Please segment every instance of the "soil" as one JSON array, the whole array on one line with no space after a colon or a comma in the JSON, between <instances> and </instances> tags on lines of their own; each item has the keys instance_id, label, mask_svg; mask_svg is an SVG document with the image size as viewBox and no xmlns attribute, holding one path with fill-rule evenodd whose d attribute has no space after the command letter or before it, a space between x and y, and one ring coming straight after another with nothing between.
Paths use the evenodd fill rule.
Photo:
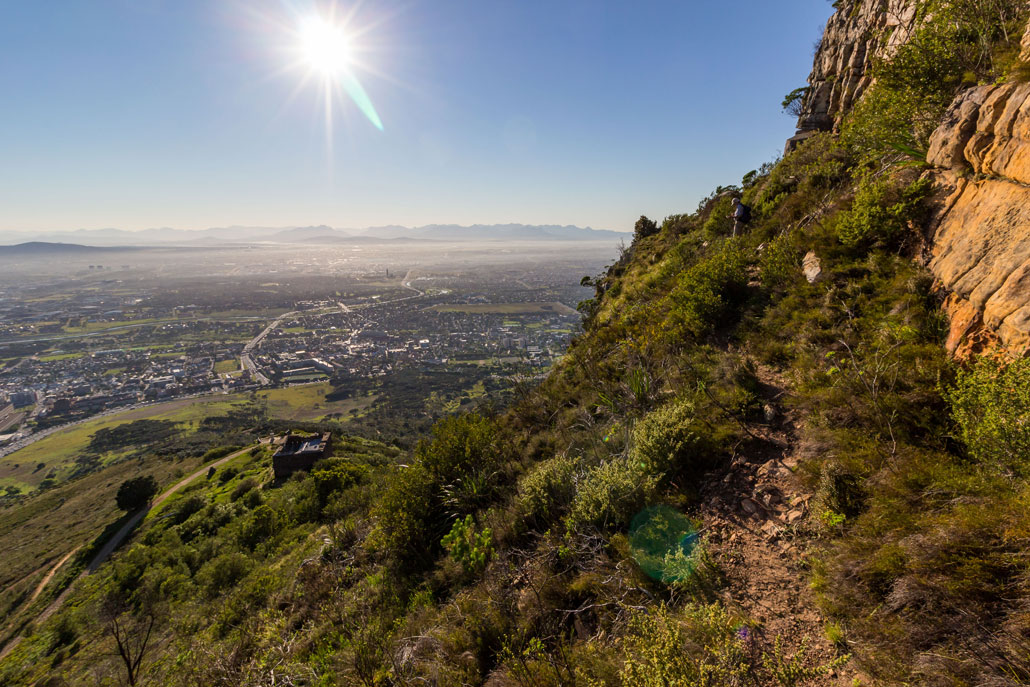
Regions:
<instances>
[{"instance_id":1,"label":"soil","mask_svg":"<svg viewBox=\"0 0 1030 687\"><path fill-rule=\"evenodd\" d=\"M758 376L763 385L765 421L746 425L753 439L739 449L728 467L709 473L702 482L700 518L705 522L714 557L727 579L721 594L723 602L761 624L754 635L764 651L770 649L778 636L788 656L804 650L808 665L828 665L843 654L826 638L826 622L819 612L808 583L809 576L806 559L817 534L811 507L813 492L796 474L798 426L796 415L781 404L787 393L781 380L769 369L758 369ZM869 683L852 664L846 664L804 684L839 687Z\"/></svg>"}]
</instances>

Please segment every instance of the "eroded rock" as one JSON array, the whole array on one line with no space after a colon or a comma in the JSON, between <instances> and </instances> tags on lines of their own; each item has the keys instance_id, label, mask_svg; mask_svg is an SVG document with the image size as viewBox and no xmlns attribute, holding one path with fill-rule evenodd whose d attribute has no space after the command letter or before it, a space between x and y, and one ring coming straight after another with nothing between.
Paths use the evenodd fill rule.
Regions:
<instances>
[{"instance_id":1,"label":"eroded rock","mask_svg":"<svg viewBox=\"0 0 1030 687\"><path fill-rule=\"evenodd\" d=\"M910 35L915 23L917 2L913 0L850 0L840 4L837 11L828 21L825 31L814 58L813 70L809 79L809 92L803 103L798 123L799 132L833 129L838 126L843 115L853 107L871 82L871 68L874 61L892 54Z\"/></svg>"},{"instance_id":2,"label":"eroded rock","mask_svg":"<svg viewBox=\"0 0 1030 687\"><path fill-rule=\"evenodd\" d=\"M931 225L931 244L928 267L951 294L944 307L951 320L947 349L956 354L971 340L994 334L1012 352L1022 352L1030 346L1030 83L975 87L960 94L931 138L928 161L940 169L930 174L939 190Z\"/></svg>"}]
</instances>

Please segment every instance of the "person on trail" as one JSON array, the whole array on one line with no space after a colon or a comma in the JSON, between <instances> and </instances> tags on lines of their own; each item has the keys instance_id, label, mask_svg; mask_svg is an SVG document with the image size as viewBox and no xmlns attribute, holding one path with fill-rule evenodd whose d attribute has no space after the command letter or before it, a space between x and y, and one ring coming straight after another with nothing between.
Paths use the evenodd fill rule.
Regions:
<instances>
[{"instance_id":1,"label":"person on trail","mask_svg":"<svg viewBox=\"0 0 1030 687\"><path fill-rule=\"evenodd\" d=\"M735 197L732 199L733 211L730 215L734 221L733 229L731 236L736 237L738 233L742 233L746 225L750 220L750 208L742 203L740 198Z\"/></svg>"}]
</instances>

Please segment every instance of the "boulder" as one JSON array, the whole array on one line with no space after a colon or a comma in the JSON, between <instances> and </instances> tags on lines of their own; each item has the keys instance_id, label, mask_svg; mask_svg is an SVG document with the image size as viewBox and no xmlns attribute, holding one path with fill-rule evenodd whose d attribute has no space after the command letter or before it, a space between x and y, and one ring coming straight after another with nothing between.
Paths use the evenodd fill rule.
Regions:
<instances>
[{"instance_id":1,"label":"boulder","mask_svg":"<svg viewBox=\"0 0 1030 687\"><path fill-rule=\"evenodd\" d=\"M818 283L823 280L825 276L821 267L821 263L819 259L813 251L809 251L804 257L802 263L802 268L807 281L812 284Z\"/></svg>"}]
</instances>

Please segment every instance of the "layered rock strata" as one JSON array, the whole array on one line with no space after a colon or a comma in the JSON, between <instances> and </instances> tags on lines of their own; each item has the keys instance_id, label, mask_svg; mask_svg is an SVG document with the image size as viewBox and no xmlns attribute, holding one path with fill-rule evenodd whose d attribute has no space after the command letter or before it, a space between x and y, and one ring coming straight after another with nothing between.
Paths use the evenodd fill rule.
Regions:
<instances>
[{"instance_id":1,"label":"layered rock strata","mask_svg":"<svg viewBox=\"0 0 1030 687\"><path fill-rule=\"evenodd\" d=\"M958 97L932 137L927 161L938 168L930 173L939 188L937 208L930 229L929 268L951 294L947 306L952 320L948 346L953 351L982 329L995 333L1002 344L1016 354L1030 349L1030 84L1008 84L1000 86L982 86L967 90Z\"/></svg>"}]
</instances>

